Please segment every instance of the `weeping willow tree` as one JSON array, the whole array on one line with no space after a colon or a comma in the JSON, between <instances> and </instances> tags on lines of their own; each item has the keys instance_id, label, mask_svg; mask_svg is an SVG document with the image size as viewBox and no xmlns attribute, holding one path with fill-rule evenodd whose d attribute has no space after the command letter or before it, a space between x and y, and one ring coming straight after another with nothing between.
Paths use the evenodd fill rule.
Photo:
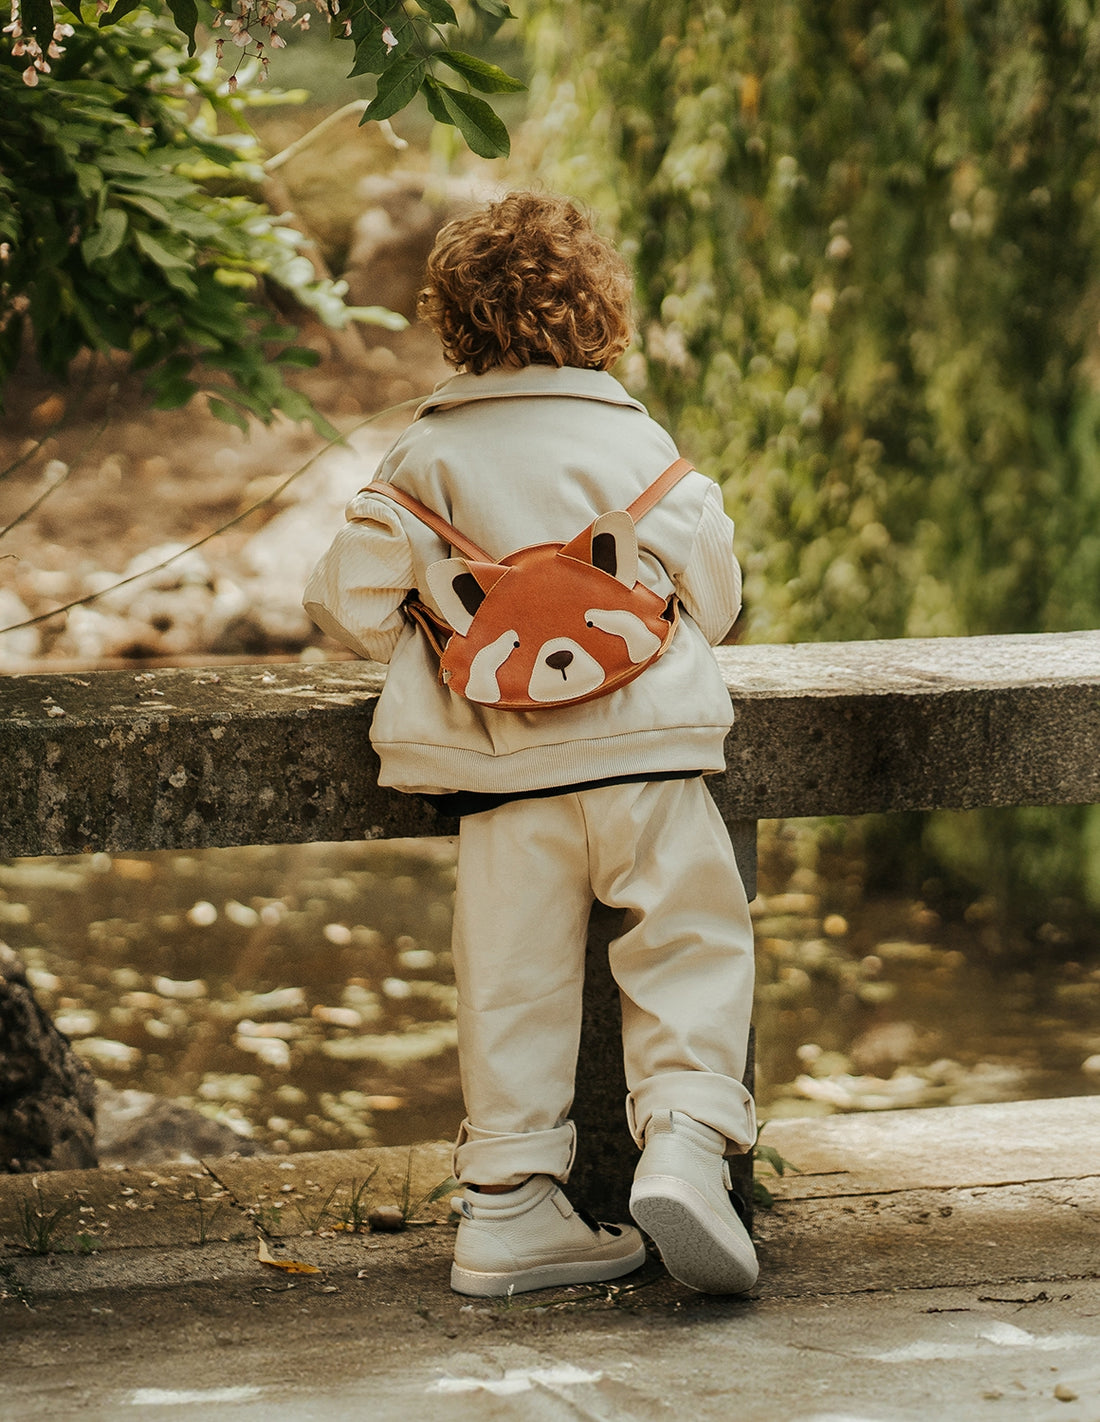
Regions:
<instances>
[{"instance_id":1,"label":"weeping willow tree","mask_svg":"<svg viewBox=\"0 0 1100 1422\"><path fill-rule=\"evenodd\" d=\"M768 5L690 0L527 0L536 117L523 143L548 180L603 211L635 263L643 330L628 378L695 460L722 483L746 564L747 635L758 641L1069 630L1100 625L1100 99L1100 14L1092 0L926 0L921 5L775 0ZM976 873L1072 888L1100 902L1097 857L1086 852L1091 811L1014 817L1011 833L965 833Z\"/></svg>"}]
</instances>

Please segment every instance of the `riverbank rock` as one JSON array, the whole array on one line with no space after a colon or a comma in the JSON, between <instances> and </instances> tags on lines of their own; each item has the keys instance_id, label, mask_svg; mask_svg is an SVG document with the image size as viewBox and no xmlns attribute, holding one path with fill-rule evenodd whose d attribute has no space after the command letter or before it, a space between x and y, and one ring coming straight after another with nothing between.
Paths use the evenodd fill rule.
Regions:
<instances>
[{"instance_id":1,"label":"riverbank rock","mask_svg":"<svg viewBox=\"0 0 1100 1422\"><path fill-rule=\"evenodd\" d=\"M20 959L6 944L0 944L0 1173L20 1173L91 1168L97 1165L95 1145L95 1085L90 1072L75 1053L70 1043L37 1002Z\"/></svg>"},{"instance_id":2,"label":"riverbank rock","mask_svg":"<svg viewBox=\"0 0 1100 1422\"><path fill-rule=\"evenodd\" d=\"M8 669L16 669L23 663L37 656L40 649L40 635L37 628L19 626L32 617L31 611L18 595L8 588L0 588L0 631L9 628L19 628L0 637L0 674Z\"/></svg>"},{"instance_id":3,"label":"riverbank rock","mask_svg":"<svg viewBox=\"0 0 1100 1422\"><path fill-rule=\"evenodd\" d=\"M119 1090L98 1081L97 1146L100 1164L132 1167L157 1165L167 1161L197 1162L204 1157L256 1154L256 1146L228 1127L184 1105L135 1089Z\"/></svg>"}]
</instances>

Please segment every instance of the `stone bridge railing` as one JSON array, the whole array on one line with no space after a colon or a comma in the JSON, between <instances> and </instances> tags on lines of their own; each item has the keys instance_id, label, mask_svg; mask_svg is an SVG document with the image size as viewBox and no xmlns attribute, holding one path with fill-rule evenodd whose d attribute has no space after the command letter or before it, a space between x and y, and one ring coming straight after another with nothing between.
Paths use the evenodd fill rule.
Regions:
<instances>
[{"instance_id":1,"label":"stone bridge railing","mask_svg":"<svg viewBox=\"0 0 1100 1422\"><path fill-rule=\"evenodd\" d=\"M446 835L458 828L414 799L380 789L367 733L384 672L368 663L27 675L0 679L0 857ZM1100 802L1100 631L1064 634L724 648L718 652L738 717L728 744L728 771L709 783L732 834L751 894L755 874L755 824L758 819L944 808ZM598 909L592 919L587 1027L575 1110L589 1147L578 1168L590 1197L617 1196L626 1178L616 997L602 960L615 917Z\"/></svg>"}]
</instances>

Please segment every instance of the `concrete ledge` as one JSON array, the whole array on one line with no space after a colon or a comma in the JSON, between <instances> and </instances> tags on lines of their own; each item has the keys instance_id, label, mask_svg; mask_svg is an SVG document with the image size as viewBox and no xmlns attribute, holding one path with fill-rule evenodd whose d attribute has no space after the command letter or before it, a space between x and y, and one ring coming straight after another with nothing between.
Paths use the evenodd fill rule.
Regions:
<instances>
[{"instance_id":1,"label":"concrete ledge","mask_svg":"<svg viewBox=\"0 0 1100 1422\"><path fill-rule=\"evenodd\" d=\"M1100 631L1063 634L905 640L722 649L720 657L738 716L727 750L729 764L721 804L726 816L768 818L991 806L1100 802Z\"/></svg>"},{"instance_id":2,"label":"concrete ledge","mask_svg":"<svg viewBox=\"0 0 1100 1422\"><path fill-rule=\"evenodd\" d=\"M367 732L384 673L372 664L341 663L312 667L293 665L0 678L0 856L400 837L453 832L455 827L412 799L379 789ZM718 653L738 716L728 744L729 771L710 783L727 821L926 808L1100 802L1100 631L1054 635L723 648Z\"/></svg>"},{"instance_id":3,"label":"concrete ledge","mask_svg":"<svg viewBox=\"0 0 1100 1422\"><path fill-rule=\"evenodd\" d=\"M0 856L212 847L229 845L388 838L451 833L456 827L415 800L377 787L378 763L366 737L382 680L381 668L368 664L340 663L319 668L279 665L212 670L171 669L137 675L121 672L16 677L0 680Z\"/></svg>"}]
</instances>

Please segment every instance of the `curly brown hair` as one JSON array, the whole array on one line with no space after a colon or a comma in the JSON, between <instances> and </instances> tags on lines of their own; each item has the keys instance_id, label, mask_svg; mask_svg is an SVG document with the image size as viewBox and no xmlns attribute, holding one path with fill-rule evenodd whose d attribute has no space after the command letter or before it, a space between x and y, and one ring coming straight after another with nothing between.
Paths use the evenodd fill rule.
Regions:
<instances>
[{"instance_id":1,"label":"curly brown hair","mask_svg":"<svg viewBox=\"0 0 1100 1422\"><path fill-rule=\"evenodd\" d=\"M517 368L537 364L608 370L630 343L632 278L623 259L569 199L522 190L510 194L473 215L454 220L441 229L427 263L426 284L418 295L417 312L438 333L447 362L476 375L498 366Z\"/></svg>"}]
</instances>

